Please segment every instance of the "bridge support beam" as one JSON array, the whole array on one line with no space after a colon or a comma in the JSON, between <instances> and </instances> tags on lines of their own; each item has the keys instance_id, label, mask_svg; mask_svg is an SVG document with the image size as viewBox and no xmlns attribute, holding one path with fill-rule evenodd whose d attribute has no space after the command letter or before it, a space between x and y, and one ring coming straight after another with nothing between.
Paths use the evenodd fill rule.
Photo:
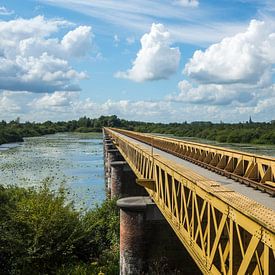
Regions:
<instances>
[{"instance_id":1,"label":"bridge support beam","mask_svg":"<svg viewBox=\"0 0 275 275\"><path fill-rule=\"evenodd\" d=\"M136 197L130 197L119 199L116 204L120 207L120 275L141 274L151 274L155 273L168 274L201 274L201 273L163 216L153 201L147 196L140 196Z\"/></svg>"},{"instance_id":2,"label":"bridge support beam","mask_svg":"<svg viewBox=\"0 0 275 275\"><path fill-rule=\"evenodd\" d=\"M105 164L105 179L107 190L108 195L111 195L111 163L115 161L119 161L124 159L123 158L119 151L120 150L114 149L108 149L106 153Z\"/></svg>"},{"instance_id":3,"label":"bridge support beam","mask_svg":"<svg viewBox=\"0 0 275 275\"><path fill-rule=\"evenodd\" d=\"M110 163L111 169L111 198L121 198L135 196L144 196L148 195L145 189L141 186L136 183L136 176L126 161L114 161Z\"/></svg>"},{"instance_id":4,"label":"bridge support beam","mask_svg":"<svg viewBox=\"0 0 275 275\"><path fill-rule=\"evenodd\" d=\"M115 149L115 147L111 140L105 137L104 139L103 137L103 150L104 156L103 154L104 160L104 168L105 182L106 188L108 184L109 171L107 170L109 170L108 165L108 151L114 149Z\"/></svg>"},{"instance_id":5,"label":"bridge support beam","mask_svg":"<svg viewBox=\"0 0 275 275\"><path fill-rule=\"evenodd\" d=\"M146 229L145 222L146 218L145 214L146 206L145 197L131 197L118 200L117 204L120 208L120 275L137 274L143 274L146 269L146 256L145 252L146 244Z\"/></svg>"}]
</instances>

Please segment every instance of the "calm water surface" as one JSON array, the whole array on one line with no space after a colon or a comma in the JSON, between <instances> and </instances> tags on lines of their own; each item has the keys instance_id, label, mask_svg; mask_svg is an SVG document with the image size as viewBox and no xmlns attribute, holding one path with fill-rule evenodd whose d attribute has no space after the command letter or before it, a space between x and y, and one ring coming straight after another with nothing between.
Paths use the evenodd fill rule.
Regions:
<instances>
[{"instance_id":1,"label":"calm water surface","mask_svg":"<svg viewBox=\"0 0 275 275\"><path fill-rule=\"evenodd\" d=\"M0 180L3 185L13 184L24 187L37 186L41 185L42 180L48 177L51 178L55 187L64 184L68 189L68 197L74 201L77 208L90 208L104 200L105 196L103 162L103 153L102 138L101 134L91 133L86 134L74 133L60 133L58 134L50 135L39 137L25 138L23 143L11 144L7 144L0 146Z\"/></svg>"}]
</instances>

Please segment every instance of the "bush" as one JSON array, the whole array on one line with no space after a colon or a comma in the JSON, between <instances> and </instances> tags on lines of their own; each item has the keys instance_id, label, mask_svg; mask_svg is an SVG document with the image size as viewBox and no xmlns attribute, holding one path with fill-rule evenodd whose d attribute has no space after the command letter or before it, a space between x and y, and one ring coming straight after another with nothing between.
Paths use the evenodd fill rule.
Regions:
<instances>
[{"instance_id":1,"label":"bush","mask_svg":"<svg viewBox=\"0 0 275 275\"><path fill-rule=\"evenodd\" d=\"M63 187L54 192L51 188L51 181L45 180L41 188L37 190L33 188L25 189L17 187L0 187L0 209L1 213L0 220L1 224L0 231L0 269L3 274L53 274L67 272L66 274L76 274L74 270L87 270L87 274L91 274L91 270L97 271L106 270L111 274L118 270L119 248L118 250L119 228L119 223L118 212L115 205L115 201L107 201L97 208L86 213L81 213L74 209L72 204L68 203L65 195L66 191Z\"/></svg>"}]
</instances>

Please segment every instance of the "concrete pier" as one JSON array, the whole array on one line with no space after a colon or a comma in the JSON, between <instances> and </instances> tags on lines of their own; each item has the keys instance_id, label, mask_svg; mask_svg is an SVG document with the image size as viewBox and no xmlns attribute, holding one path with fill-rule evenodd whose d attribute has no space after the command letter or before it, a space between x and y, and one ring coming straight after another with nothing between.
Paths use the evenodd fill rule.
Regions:
<instances>
[{"instance_id":1,"label":"concrete pier","mask_svg":"<svg viewBox=\"0 0 275 275\"><path fill-rule=\"evenodd\" d=\"M129 166L126 161L114 161L110 163L111 167L111 175L110 179L111 183L111 198L119 198L135 196L144 196L148 195L145 189L136 183L136 176Z\"/></svg>"},{"instance_id":2,"label":"concrete pier","mask_svg":"<svg viewBox=\"0 0 275 275\"><path fill-rule=\"evenodd\" d=\"M146 227L146 215L145 217L146 203L144 197L131 197L118 200L117 204L120 208L120 270L120 274L143 274L146 269Z\"/></svg>"},{"instance_id":3,"label":"concrete pier","mask_svg":"<svg viewBox=\"0 0 275 275\"><path fill-rule=\"evenodd\" d=\"M107 138L103 139L104 151L104 161L105 181L107 193L109 197L114 198L119 198L131 196L137 196L148 195L145 189L136 183L136 177L134 173L129 166L111 140Z\"/></svg>"},{"instance_id":4,"label":"concrete pier","mask_svg":"<svg viewBox=\"0 0 275 275\"><path fill-rule=\"evenodd\" d=\"M136 183L137 178L135 174L127 163L111 140L104 138L104 159L105 177L108 194L110 198L119 198L117 204L120 209L120 275L153 274L188 274L193 275L202 274L170 226L148 194L144 187Z\"/></svg>"},{"instance_id":5,"label":"concrete pier","mask_svg":"<svg viewBox=\"0 0 275 275\"><path fill-rule=\"evenodd\" d=\"M115 161L119 161L123 160L123 158L121 154L120 155L119 150L115 149L108 149L106 153L105 164L105 179L107 190L108 195L111 195L111 163Z\"/></svg>"},{"instance_id":6,"label":"concrete pier","mask_svg":"<svg viewBox=\"0 0 275 275\"><path fill-rule=\"evenodd\" d=\"M122 189L123 181L125 180L124 171L125 167L127 164L127 162L125 161L114 161L110 163L111 167L111 198L118 198L123 197L122 194Z\"/></svg>"},{"instance_id":7,"label":"concrete pier","mask_svg":"<svg viewBox=\"0 0 275 275\"><path fill-rule=\"evenodd\" d=\"M201 273L165 219L153 201L147 196L139 196L137 197L129 197L117 200L117 204L120 208L120 275L143 274L201 274Z\"/></svg>"}]
</instances>

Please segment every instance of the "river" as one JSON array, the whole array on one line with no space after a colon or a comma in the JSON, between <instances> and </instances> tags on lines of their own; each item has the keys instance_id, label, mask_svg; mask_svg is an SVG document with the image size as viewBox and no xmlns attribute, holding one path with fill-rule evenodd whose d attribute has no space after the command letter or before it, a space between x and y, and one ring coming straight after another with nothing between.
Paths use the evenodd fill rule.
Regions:
<instances>
[{"instance_id":1,"label":"river","mask_svg":"<svg viewBox=\"0 0 275 275\"><path fill-rule=\"evenodd\" d=\"M56 134L38 137L25 138L23 143L8 144L0 145L0 172L1 184L6 185L12 184L24 187L36 187L42 184L43 179L48 178L52 180L54 189L63 184L68 188L68 196L70 200L73 200L77 209L86 209L93 208L96 204L100 204L105 198L102 135L98 133L89 133L85 134L77 133L60 133ZM257 154L264 155L275 156L275 146L262 145L228 144L223 144L215 142L210 142L206 140L185 138L187 140L208 143L218 146L223 146L242 151L252 152Z\"/></svg>"},{"instance_id":2,"label":"river","mask_svg":"<svg viewBox=\"0 0 275 275\"><path fill-rule=\"evenodd\" d=\"M64 184L68 191L68 198L74 201L76 209L86 209L93 208L96 204L100 204L105 198L102 135L98 133L89 133L85 134L77 133L58 133L58 134L27 138L22 143L6 144L0 146L0 172L1 184L6 185L12 184L23 187L36 187L42 184L43 179L47 178L51 179L53 188L57 188L60 184Z\"/></svg>"}]
</instances>

